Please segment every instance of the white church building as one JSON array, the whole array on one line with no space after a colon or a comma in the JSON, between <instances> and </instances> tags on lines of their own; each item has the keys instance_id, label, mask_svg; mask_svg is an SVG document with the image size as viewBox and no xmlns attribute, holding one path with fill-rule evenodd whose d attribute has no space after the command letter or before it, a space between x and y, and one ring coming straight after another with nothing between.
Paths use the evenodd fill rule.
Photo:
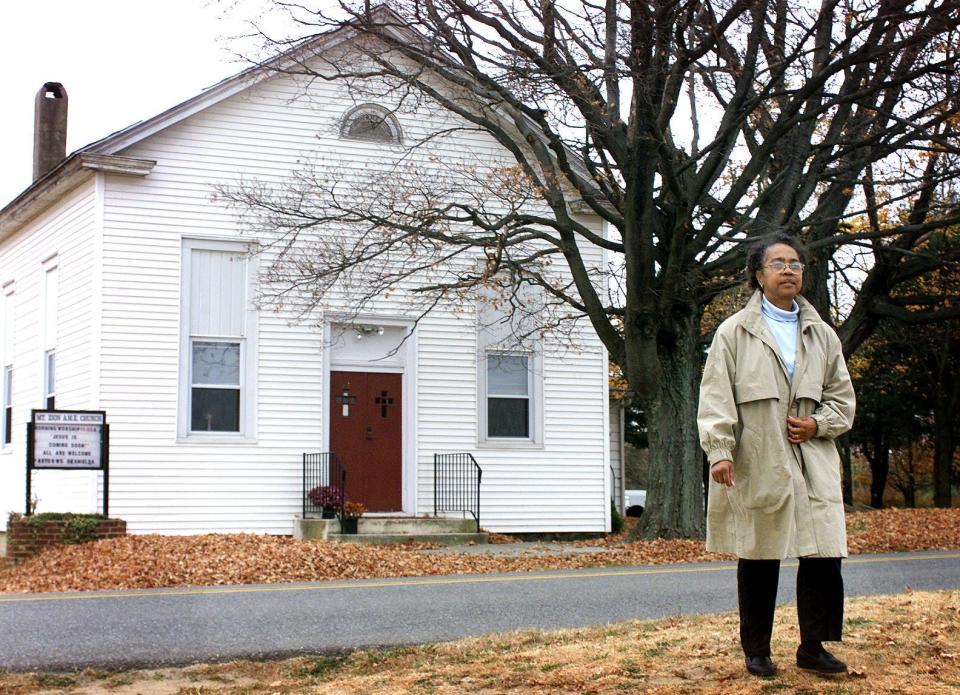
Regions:
<instances>
[{"instance_id":1,"label":"white church building","mask_svg":"<svg viewBox=\"0 0 960 695\"><path fill-rule=\"evenodd\" d=\"M66 89L52 82L39 93L35 182L0 211L0 359L3 415L0 426L0 511L25 511L26 429L33 409L103 410L110 426L109 515L125 519L132 533L247 532L289 534L312 483L305 480L305 461L334 454L347 470L345 497L364 503L371 513L418 517L445 512L437 504L435 462L455 453L483 470L479 485L479 520L485 529L506 533L597 532L610 530L611 502L619 476L618 436L610 437L606 351L584 321L577 329L575 345L554 343L550 335L504 351L485 338L479 306L468 302L440 304L422 318L412 315L401 296L383 298L372 312L327 311L308 320L257 301L265 260L235 210L216 201L215 188L242 180L283 180L306 158L329 153L358 165L400 155L399 141L413 133L444 132L435 151L454 158L464 152L509 162L509 154L478 131L457 130L455 114L395 110L390 133L373 138L350 124L392 104L358 103L345 85L252 69L224 81L180 105L65 156ZM99 471L34 470L31 491L37 511L96 512L102 507L103 484ZM577 219L603 235L601 219L580 213Z\"/></svg>"}]
</instances>

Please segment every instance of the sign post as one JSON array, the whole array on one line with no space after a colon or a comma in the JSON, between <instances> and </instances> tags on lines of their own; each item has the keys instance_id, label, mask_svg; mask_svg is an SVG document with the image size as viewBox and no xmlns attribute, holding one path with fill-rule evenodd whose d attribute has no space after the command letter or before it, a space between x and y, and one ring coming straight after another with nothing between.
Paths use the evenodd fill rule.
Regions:
<instances>
[{"instance_id":1,"label":"sign post","mask_svg":"<svg viewBox=\"0 0 960 695\"><path fill-rule=\"evenodd\" d=\"M33 409L31 420L27 425L27 454L26 515L31 513L32 471L38 469L83 470L103 470L103 514L109 517L109 426L106 422L106 411L44 410Z\"/></svg>"}]
</instances>

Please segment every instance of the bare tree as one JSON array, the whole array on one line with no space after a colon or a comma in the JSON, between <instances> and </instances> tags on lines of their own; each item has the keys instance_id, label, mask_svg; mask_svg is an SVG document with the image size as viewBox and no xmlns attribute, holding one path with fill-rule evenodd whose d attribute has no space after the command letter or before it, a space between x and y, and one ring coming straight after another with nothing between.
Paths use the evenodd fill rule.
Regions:
<instances>
[{"instance_id":1,"label":"bare tree","mask_svg":"<svg viewBox=\"0 0 960 695\"><path fill-rule=\"evenodd\" d=\"M518 0L393 0L388 7L344 0L335 14L297 4L282 4L316 39L267 42L273 48L291 48L295 62L263 64L270 69L349 84L358 101L441 106L463 125L498 143L511 165L466 166L454 176L431 174L412 153L450 135L452 130L404 143L411 157L377 173L378 186L352 186L331 167L306 166L301 176L281 187L250 183L223 192L249 212L253 229L281 248L275 278L282 294L296 288L309 304L349 285L361 304L398 288L424 299L424 308L500 277L541 289L557 321L586 317L642 404L649 428L651 471L642 531L646 536L689 537L703 534L702 459L695 426L698 376L704 348L700 325L705 306L740 281L747 244L774 230L801 236L815 252L807 289L824 317L832 318L829 272L848 278L857 291L844 341L851 351L895 305L886 300L894 286L946 260L924 251L944 226L960 218L945 189L957 174L956 48L958 7L954 0L912 2L905 0ZM330 225L354 231L299 252L308 231ZM855 262L842 249L848 245L873 255L872 265ZM331 49L330 36L349 37L351 50ZM866 215L872 222L855 230L850 221ZM589 216L603 220L604 232L588 222Z\"/></svg>"}]
</instances>

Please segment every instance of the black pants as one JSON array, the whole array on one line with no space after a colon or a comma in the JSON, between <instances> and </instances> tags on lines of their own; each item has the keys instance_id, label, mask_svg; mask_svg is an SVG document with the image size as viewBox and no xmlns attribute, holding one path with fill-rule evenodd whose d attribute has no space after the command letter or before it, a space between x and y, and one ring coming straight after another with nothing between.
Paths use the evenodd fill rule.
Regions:
<instances>
[{"instance_id":1,"label":"black pants","mask_svg":"<svg viewBox=\"0 0 960 695\"><path fill-rule=\"evenodd\" d=\"M800 558L797 576L797 602L801 641L839 641L842 633L844 594L841 572L841 558ZM746 657L770 656L770 646L778 585L780 560L753 560L739 559L737 573L741 644Z\"/></svg>"}]
</instances>

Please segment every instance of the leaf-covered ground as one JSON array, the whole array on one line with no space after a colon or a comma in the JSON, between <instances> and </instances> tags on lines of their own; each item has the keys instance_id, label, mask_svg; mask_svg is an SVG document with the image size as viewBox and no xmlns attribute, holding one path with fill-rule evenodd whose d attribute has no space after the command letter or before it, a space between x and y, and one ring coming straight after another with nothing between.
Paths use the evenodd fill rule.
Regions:
<instances>
[{"instance_id":1,"label":"leaf-covered ground","mask_svg":"<svg viewBox=\"0 0 960 695\"><path fill-rule=\"evenodd\" d=\"M731 558L705 552L702 541L684 540L628 541L622 536L578 543L581 553L555 556L528 555L508 557L471 554L427 555L417 546L368 546L328 541L297 541L289 538L248 534L212 534L196 536L141 535L50 549L21 564L0 570L0 593L97 590L205 585L244 584L562 569L607 565L635 565L722 560ZM850 553L862 553L960 548L960 510L894 510L849 514L847 520ZM598 552L581 552L593 546Z\"/></svg>"},{"instance_id":2,"label":"leaf-covered ground","mask_svg":"<svg viewBox=\"0 0 960 695\"><path fill-rule=\"evenodd\" d=\"M78 673L0 674L0 693L7 695L43 695L62 692L72 695L234 695L310 693L314 695L462 695L532 695L578 693L613 695L621 693L743 695L782 693L864 695L876 693L935 695L960 692L960 591L914 593L909 591L900 595L847 599L844 642L830 648L851 667L849 675L822 677L798 669L793 658L799 636L794 606L778 607L771 654L780 670L776 677L763 679L746 674L737 638L737 614L677 617L655 621L631 621L580 630L516 632L386 651L366 650L335 656L314 655L274 662L247 661L111 673L88 670Z\"/></svg>"}]
</instances>

